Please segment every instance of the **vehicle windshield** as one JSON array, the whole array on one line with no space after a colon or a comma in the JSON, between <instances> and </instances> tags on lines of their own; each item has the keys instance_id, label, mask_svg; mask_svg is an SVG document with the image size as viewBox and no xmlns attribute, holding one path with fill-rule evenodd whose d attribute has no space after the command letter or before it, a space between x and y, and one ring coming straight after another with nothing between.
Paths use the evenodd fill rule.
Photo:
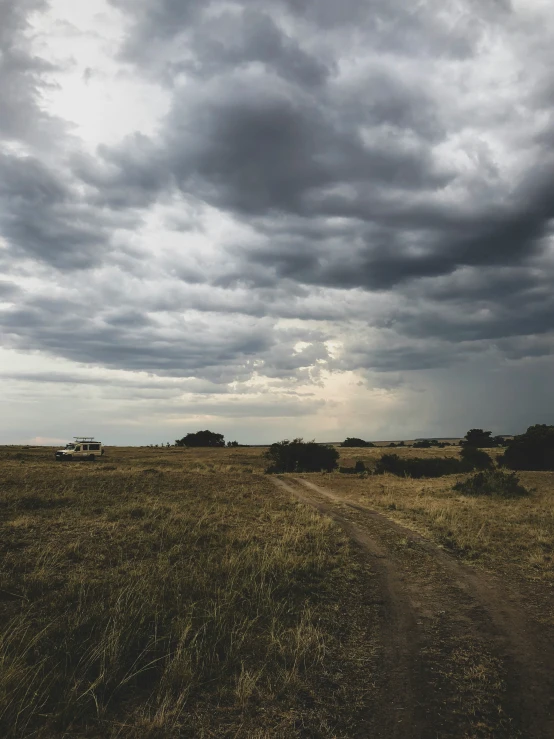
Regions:
<instances>
[{"instance_id":1,"label":"vehicle windshield","mask_svg":"<svg viewBox=\"0 0 554 739\"><path fill-rule=\"evenodd\" d=\"M68 443L67 445L66 443L65 449L73 449L75 448L75 444L73 443Z\"/></svg>"}]
</instances>

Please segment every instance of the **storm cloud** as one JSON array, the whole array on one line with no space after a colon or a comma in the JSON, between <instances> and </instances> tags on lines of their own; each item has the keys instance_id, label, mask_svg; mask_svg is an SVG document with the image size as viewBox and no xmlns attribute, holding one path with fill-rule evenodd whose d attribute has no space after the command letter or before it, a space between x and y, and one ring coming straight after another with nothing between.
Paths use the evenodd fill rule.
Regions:
<instances>
[{"instance_id":1,"label":"storm cloud","mask_svg":"<svg viewBox=\"0 0 554 739\"><path fill-rule=\"evenodd\" d=\"M134 394L133 373L188 384L190 396L237 392L237 406L220 406L223 418L256 415L245 398L261 392L268 419L280 415L271 405L296 392L297 416L336 412L322 388L342 387L343 378L356 376L373 388L409 387L422 372L462 373L478 364L521 378L521 363L551 362L554 330L553 250L554 184L551 65L554 61L554 12L539 2L461 2L451 7L434 0L412 7L397 1L263 0L254 7L245 2L93 0L91 10L69 10L56 0L7 0L0 11L0 268L0 322L4 349L17 357L37 357L89 371L121 372ZM20 367L21 378L35 386L37 377L69 377L65 369ZM447 433L448 417L439 413L434 421ZM324 394L309 400L310 386Z\"/></svg>"}]
</instances>

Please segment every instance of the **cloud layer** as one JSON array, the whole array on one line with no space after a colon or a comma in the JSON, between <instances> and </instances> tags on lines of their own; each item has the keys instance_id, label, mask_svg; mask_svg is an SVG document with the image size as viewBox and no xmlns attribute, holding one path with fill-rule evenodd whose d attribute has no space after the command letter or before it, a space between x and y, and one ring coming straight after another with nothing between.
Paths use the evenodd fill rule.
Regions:
<instances>
[{"instance_id":1,"label":"cloud layer","mask_svg":"<svg viewBox=\"0 0 554 739\"><path fill-rule=\"evenodd\" d=\"M250 3L96 0L89 7L69 9L62 0L7 0L0 11L0 267L0 317L4 347L15 356L33 356L40 366L5 370L31 385L51 382L47 361L70 362L70 372L97 371L126 374L122 382L135 392L133 372L189 383L190 398L236 392L233 408L220 406L220 418L255 417L251 395L269 418L290 413L283 398L294 392L295 415L340 413L329 404L333 388L343 388L340 377L355 375L379 408L378 428L387 430L387 412L370 393L402 387L414 393L422 372L449 372L454 393L462 376L478 365L520 379L522 363L550 363L554 321L552 228L554 172L550 69L553 59L554 11L541 2L429 2L416 7L382 1L341 3L310 0L264 0L253 9ZM430 433L451 433L453 407L430 418ZM329 388L314 404L309 388Z\"/></svg>"}]
</instances>

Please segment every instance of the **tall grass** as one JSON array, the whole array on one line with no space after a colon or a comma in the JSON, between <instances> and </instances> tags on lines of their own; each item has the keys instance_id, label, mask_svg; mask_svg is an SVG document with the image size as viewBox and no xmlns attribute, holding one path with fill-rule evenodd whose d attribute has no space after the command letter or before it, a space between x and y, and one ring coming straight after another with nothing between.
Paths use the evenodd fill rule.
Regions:
<instances>
[{"instance_id":1,"label":"tall grass","mask_svg":"<svg viewBox=\"0 0 554 739\"><path fill-rule=\"evenodd\" d=\"M303 736L308 729L313 737L345 736L365 706L357 660L359 634L370 628L353 597L362 572L346 539L330 522L283 498L252 464L161 452L107 455L105 463L61 465L32 453L22 458L0 457L2 570L0 588L0 736L206 737ZM352 601L352 622L339 625L334 618L339 603ZM341 664L349 676L339 687L333 675Z\"/></svg>"},{"instance_id":2,"label":"tall grass","mask_svg":"<svg viewBox=\"0 0 554 739\"><path fill-rule=\"evenodd\" d=\"M552 597L554 578L554 472L518 472L522 485L530 492L527 496L503 499L500 495L484 496L468 496L452 489L454 481L465 482L468 475L430 479L401 478L388 474L371 476L361 479L352 476L330 475L325 483L348 498L359 500L436 539L439 543L466 558L477 561L530 588L529 605L535 607L541 618L554 623L554 601ZM347 463L354 458L361 458L369 468L375 466L383 451L375 449L349 450L341 451L341 463ZM397 449L401 457L410 460L415 456L457 458L459 450L447 448L443 450ZM495 459L502 450L489 449L489 453Z\"/></svg>"}]
</instances>

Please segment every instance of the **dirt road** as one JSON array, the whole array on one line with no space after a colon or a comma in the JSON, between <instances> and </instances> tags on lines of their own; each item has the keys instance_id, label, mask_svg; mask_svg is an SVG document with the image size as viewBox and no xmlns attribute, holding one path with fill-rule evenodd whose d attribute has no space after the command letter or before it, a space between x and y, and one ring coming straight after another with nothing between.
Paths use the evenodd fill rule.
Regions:
<instances>
[{"instance_id":1,"label":"dirt road","mask_svg":"<svg viewBox=\"0 0 554 739\"><path fill-rule=\"evenodd\" d=\"M495 738L554 739L554 646L546 637L545 630L527 615L516 594L508 591L492 575L465 565L415 532L364 506L349 502L301 477L284 476L273 481L303 503L334 519L370 559L372 571L378 576L382 600L379 604L379 641L381 647L376 666L375 700L370 737L392 739Z\"/></svg>"}]
</instances>

